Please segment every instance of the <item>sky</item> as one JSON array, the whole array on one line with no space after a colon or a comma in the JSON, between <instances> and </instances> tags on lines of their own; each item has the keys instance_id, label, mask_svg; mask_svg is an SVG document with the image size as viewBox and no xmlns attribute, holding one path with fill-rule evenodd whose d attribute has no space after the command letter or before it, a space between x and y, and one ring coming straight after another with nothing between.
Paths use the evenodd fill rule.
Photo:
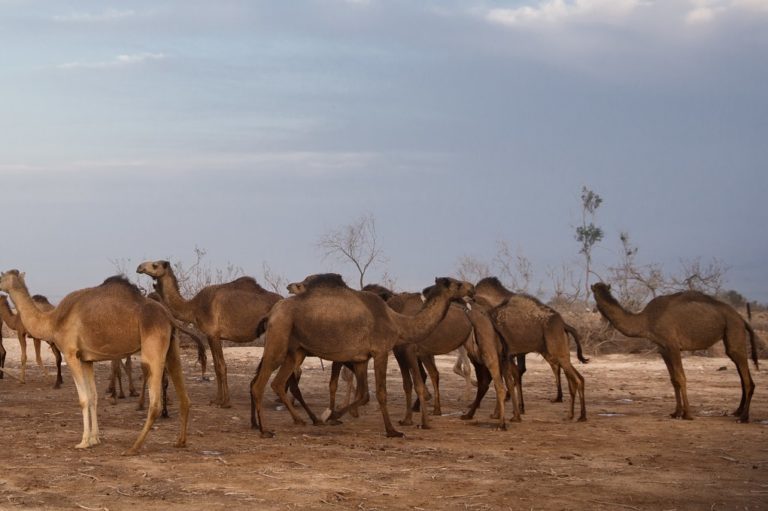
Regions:
<instances>
[{"instance_id":1,"label":"sky","mask_svg":"<svg viewBox=\"0 0 768 511\"><path fill-rule=\"evenodd\" d=\"M168 259L191 264L198 246L213 267L238 266L261 281L263 263L291 282L321 271L338 271L355 283L353 268L324 257L316 243L323 234L371 214L387 261L370 271L370 282L389 272L401 290L421 289L438 276L455 274L461 256L491 261L501 240L532 262L536 283L548 289L550 269L582 264L574 229L581 222L580 193L584 185L604 198L594 221L606 234L593 253L598 274L619 261L619 232L628 232L642 263L660 263L669 274L678 271L682 260L721 261L728 268L725 287L768 303L768 206L768 0L426 0L166 1L0 0L0 184L4 221L0 268L25 270L30 291L58 300L70 291L97 284L116 271L116 260L130 270L144 260Z\"/></svg>"}]
</instances>

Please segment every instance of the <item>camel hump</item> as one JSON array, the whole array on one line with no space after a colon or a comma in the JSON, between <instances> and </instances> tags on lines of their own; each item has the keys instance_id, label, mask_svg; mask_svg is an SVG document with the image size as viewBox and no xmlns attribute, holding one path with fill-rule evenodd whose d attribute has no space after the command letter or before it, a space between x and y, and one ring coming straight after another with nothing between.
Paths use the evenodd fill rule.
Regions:
<instances>
[{"instance_id":1,"label":"camel hump","mask_svg":"<svg viewBox=\"0 0 768 511\"><path fill-rule=\"evenodd\" d=\"M369 284L364 286L362 290L368 292L372 293L377 295L385 301L387 301L394 296L394 292L381 285L377 284Z\"/></svg>"},{"instance_id":2,"label":"camel hump","mask_svg":"<svg viewBox=\"0 0 768 511\"><path fill-rule=\"evenodd\" d=\"M46 296L38 294L36 294L31 297L34 302L41 304L50 304L50 303Z\"/></svg>"},{"instance_id":3,"label":"camel hump","mask_svg":"<svg viewBox=\"0 0 768 511\"><path fill-rule=\"evenodd\" d=\"M486 286L491 287L504 292L510 292L501 282L497 277L493 276L491 277L486 277L477 282L476 287Z\"/></svg>"},{"instance_id":4,"label":"camel hump","mask_svg":"<svg viewBox=\"0 0 768 511\"><path fill-rule=\"evenodd\" d=\"M247 290L264 291L263 287L259 285L255 278L248 276L242 276L225 285L236 289Z\"/></svg>"},{"instance_id":5,"label":"camel hump","mask_svg":"<svg viewBox=\"0 0 768 511\"><path fill-rule=\"evenodd\" d=\"M144 296L140 289L136 285L132 283L123 275L117 275L106 278L99 287L119 286L136 294L140 296Z\"/></svg>"},{"instance_id":6,"label":"camel hump","mask_svg":"<svg viewBox=\"0 0 768 511\"><path fill-rule=\"evenodd\" d=\"M334 273L325 273L323 274L317 274L309 276L303 280L307 291L319 288L348 288L341 275Z\"/></svg>"}]
</instances>

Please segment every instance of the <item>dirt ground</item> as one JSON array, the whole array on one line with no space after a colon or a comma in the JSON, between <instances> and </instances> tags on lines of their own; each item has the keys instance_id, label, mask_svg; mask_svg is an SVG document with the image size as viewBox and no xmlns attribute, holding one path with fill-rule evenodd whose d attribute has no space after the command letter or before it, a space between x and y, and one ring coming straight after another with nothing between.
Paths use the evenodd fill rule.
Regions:
<instances>
[{"instance_id":1,"label":"dirt ground","mask_svg":"<svg viewBox=\"0 0 768 511\"><path fill-rule=\"evenodd\" d=\"M156 509L446 509L749 510L768 509L768 404L765 373L751 369L758 385L752 407L752 424L738 424L724 413L734 411L740 398L738 376L730 360L689 356L684 360L695 421L670 420L675 398L664 365L658 357L627 355L596 356L589 364L577 366L586 379L588 423L568 423L565 404L548 402L555 392L550 368L537 356L530 357L525 383L527 411L522 422L498 432L489 416L493 407L492 389L473 421L461 421L458 416L465 408L464 382L450 371L453 356L440 357L444 416L432 418L433 430L404 427L405 439L386 439L374 396L358 420L347 416L341 426L295 426L286 411L275 409L270 391L266 424L277 432L276 438L264 439L250 429L248 385L261 349L250 346L226 349L233 408L221 409L208 405L215 391L214 382L201 382L192 352L184 351L188 387L192 401L189 447L177 450L172 445L178 430L175 398L171 405L171 419L159 420L138 457L119 456L132 443L144 420L144 413L136 410L136 397L112 404L104 397L98 402L103 444L86 451L74 450L83 430L74 384L65 369L65 386L54 391L36 366L29 367L25 386L6 376L0 383L0 436L3 446L0 467L0 509L83 509L87 510ZM328 363L324 372L315 358L306 362L301 383L309 404L319 413L327 406ZM390 411L395 419L402 416L404 403L397 365L391 360L388 383ZM19 370L18 342L6 338L7 368ZM97 382L102 391L107 387L108 363L97 364Z\"/></svg>"}]
</instances>

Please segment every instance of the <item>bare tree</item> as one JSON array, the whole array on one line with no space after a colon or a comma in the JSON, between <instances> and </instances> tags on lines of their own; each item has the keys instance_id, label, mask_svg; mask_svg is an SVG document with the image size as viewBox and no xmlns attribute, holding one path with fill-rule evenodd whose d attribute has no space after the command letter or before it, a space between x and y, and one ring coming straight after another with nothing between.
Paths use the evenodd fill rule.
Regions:
<instances>
[{"instance_id":1,"label":"bare tree","mask_svg":"<svg viewBox=\"0 0 768 511\"><path fill-rule=\"evenodd\" d=\"M341 262L352 262L359 274L359 282L360 288L364 287L364 279L367 271L374 265L386 262L382 250L378 245L377 235L374 216L370 213L362 216L354 222L323 234L317 243L318 247L323 251L324 258L332 257Z\"/></svg>"},{"instance_id":2,"label":"bare tree","mask_svg":"<svg viewBox=\"0 0 768 511\"><path fill-rule=\"evenodd\" d=\"M285 290L289 280L283 276L273 271L269 264L265 261L262 262L262 274L265 282L275 293L282 294Z\"/></svg>"},{"instance_id":3,"label":"bare tree","mask_svg":"<svg viewBox=\"0 0 768 511\"><path fill-rule=\"evenodd\" d=\"M492 271L490 265L486 262L479 259L473 256L465 255L458 260L456 273L461 280L475 283L486 277L492 276Z\"/></svg>"},{"instance_id":4,"label":"bare tree","mask_svg":"<svg viewBox=\"0 0 768 511\"><path fill-rule=\"evenodd\" d=\"M554 306L571 305L579 300L581 292L581 281L575 278L572 267L564 263L558 268L551 267L546 271L552 283L553 295L551 302Z\"/></svg>"},{"instance_id":5,"label":"bare tree","mask_svg":"<svg viewBox=\"0 0 768 511\"><path fill-rule=\"evenodd\" d=\"M682 270L680 275L670 277L670 285L677 289L695 290L714 295L720 294L728 268L721 260L714 258L710 263L703 265L700 258L681 261Z\"/></svg>"},{"instance_id":6,"label":"bare tree","mask_svg":"<svg viewBox=\"0 0 768 511\"><path fill-rule=\"evenodd\" d=\"M661 266L656 263L647 264L643 265L637 262L636 258L639 248L631 243L629 235L626 231L620 233L619 237L622 245L620 261L617 266L609 267L610 281L616 288L619 300L631 308L636 309L665 289L667 285Z\"/></svg>"},{"instance_id":7,"label":"bare tree","mask_svg":"<svg viewBox=\"0 0 768 511\"><path fill-rule=\"evenodd\" d=\"M497 253L494 259L494 264L499 270L498 274L502 279L507 281L513 291L521 293L529 293L531 282L533 278L533 267L531 261L523 255L519 248L514 254L506 241L502 240L497 242Z\"/></svg>"}]
</instances>

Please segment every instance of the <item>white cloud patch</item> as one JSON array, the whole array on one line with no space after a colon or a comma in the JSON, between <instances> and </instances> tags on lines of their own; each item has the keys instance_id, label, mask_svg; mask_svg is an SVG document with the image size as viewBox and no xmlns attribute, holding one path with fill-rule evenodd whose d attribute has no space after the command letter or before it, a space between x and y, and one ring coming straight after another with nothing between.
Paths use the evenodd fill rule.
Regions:
<instances>
[{"instance_id":1,"label":"white cloud patch","mask_svg":"<svg viewBox=\"0 0 768 511\"><path fill-rule=\"evenodd\" d=\"M557 23L580 19L590 21L596 21L609 22L622 19L631 14L637 7L648 3L644 0L545 0L532 5L510 8L500 8L490 9L485 16L489 22L510 26L516 26L545 23Z\"/></svg>"},{"instance_id":2,"label":"white cloud patch","mask_svg":"<svg viewBox=\"0 0 768 511\"><path fill-rule=\"evenodd\" d=\"M57 66L57 68L66 70L81 69L108 69L119 68L143 64L148 62L159 61L167 59L167 55L162 53L138 53L136 54L125 54L116 56L114 59L108 61L90 62L79 62L79 61L64 63Z\"/></svg>"},{"instance_id":3,"label":"white cloud patch","mask_svg":"<svg viewBox=\"0 0 768 511\"><path fill-rule=\"evenodd\" d=\"M71 23L95 23L117 21L137 17L137 12L133 10L125 10L109 9L105 11L97 13L72 13L64 15L58 15L53 18L56 22Z\"/></svg>"}]
</instances>

